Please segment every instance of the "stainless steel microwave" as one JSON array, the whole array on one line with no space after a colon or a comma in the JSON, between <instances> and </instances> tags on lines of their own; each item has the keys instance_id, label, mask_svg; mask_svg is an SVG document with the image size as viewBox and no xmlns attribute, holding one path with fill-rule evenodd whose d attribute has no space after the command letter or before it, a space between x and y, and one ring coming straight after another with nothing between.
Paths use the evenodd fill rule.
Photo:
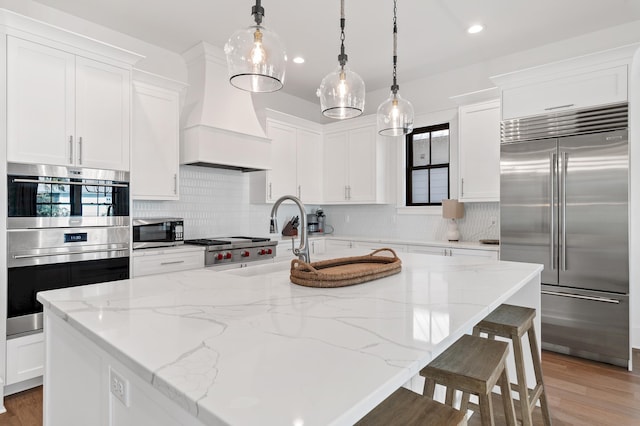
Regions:
<instances>
[{"instance_id":1,"label":"stainless steel microwave","mask_svg":"<svg viewBox=\"0 0 640 426\"><path fill-rule=\"evenodd\" d=\"M184 243L184 226L182 218L133 218L133 249L174 246Z\"/></svg>"}]
</instances>

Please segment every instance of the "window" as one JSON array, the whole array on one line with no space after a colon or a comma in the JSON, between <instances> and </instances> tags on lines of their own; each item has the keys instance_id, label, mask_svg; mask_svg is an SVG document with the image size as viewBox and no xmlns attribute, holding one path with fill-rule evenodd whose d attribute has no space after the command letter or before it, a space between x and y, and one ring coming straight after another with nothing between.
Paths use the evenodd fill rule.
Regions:
<instances>
[{"instance_id":1,"label":"window","mask_svg":"<svg viewBox=\"0 0 640 426\"><path fill-rule=\"evenodd\" d=\"M406 137L406 206L420 206L441 205L443 199L449 199L449 123L413 129L415 130Z\"/></svg>"}]
</instances>

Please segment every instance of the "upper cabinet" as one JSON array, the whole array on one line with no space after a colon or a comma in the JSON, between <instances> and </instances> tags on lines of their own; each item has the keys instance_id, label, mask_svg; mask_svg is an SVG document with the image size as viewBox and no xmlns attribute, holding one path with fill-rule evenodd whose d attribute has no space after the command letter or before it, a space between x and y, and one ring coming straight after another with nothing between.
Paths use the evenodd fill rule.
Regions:
<instances>
[{"instance_id":1,"label":"upper cabinet","mask_svg":"<svg viewBox=\"0 0 640 426\"><path fill-rule=\"evenodd\" d=\"M628 67L639 44L635 44L609 50L532 68L492 77L492 81L501 88L502 120L566 111L594 106L624 102L628 100Z\"/></svg>"},{"instance_id":2,"label":"upper cabinet","mask_svg":"<svg viewBox=\"0 0 640 426\"><path fill-rule=\"evenodd\" d=\"M133 199L160 200L174 200L179 198L179 145L180 91L187 87L183 83L140 71L134 70L132 102L132 148L131 171L131 191Z\"/></svg>"},{"instance_id":3,"label":"upper cabinet","mask_svg":"<svg viewBox=\"0 0 640 426\"><path fill-rule=\"evenodd\" d=\"M325 134L324 143L324 202L335 204L368 204L383 203L387 202L388 174L388 139L377 135L375 124L364 125L359 121L354 127L340 130L330 130Z\"/></svg>"},{"instance_id":4,"label":"upper cabinet","mask_svg":"<svg viewBox=\"0 0 640 426\"><path fill-rule=\"evenodd\" d=\"M318 204L322 202L322 135L320 125L295 117L273 111L267 111L266 130L267 135L271 140L271 160L272 168L266 171L250 172L250 197L252 203L270 203L274 202L283 195L293 195L298 197L305 203Z\"/></svg>"},{"instance_id":5,"label":"upper cabinet","mask_svg":"<svg viewBox=\"0 0 640 426\"><path fill-rule=\"evenodd\" d=\"M131 97L131 66L142 56L5 10L0 10L3 24L0 34L6 44L7 159L11 162L45 164L129 171Z\"/></svg>"},{"instance_id":6,"label":"upper cabinet","mask_svg":"<svg viewBox=\"0 0 640 426\"><path fill-rule=\"evenodd\" d=\"M130 106L130 71L36 43L8 36L7 51L7 159L13 162L37 163L119 170L129 170Z\"/></svg>"},{"instance_id":7,"label":"upper cabinet","mask_svg":"<svg viewBox=\"0 0 640 426\"><path fill-rule=\"evenodd\" d=\"M459 194L460 201L469 202L476 202L499 201L500 171L500 100L493 100L459 107Z\"/></svg>"}]
</instances>

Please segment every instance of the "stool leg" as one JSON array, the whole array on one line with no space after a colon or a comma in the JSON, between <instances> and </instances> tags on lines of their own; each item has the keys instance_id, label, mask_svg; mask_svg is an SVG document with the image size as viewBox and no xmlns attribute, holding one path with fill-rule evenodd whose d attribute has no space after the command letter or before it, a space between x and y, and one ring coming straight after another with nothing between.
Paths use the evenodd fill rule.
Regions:
<instances>
[{"instance_id":1,"label":"stool leg","mask_svg":"<svg viewBox=\"0 0 640 426\"><path fill-rule=\"evenodd\" d=\"M481 418L481 422L482 426L495 426L492 400L490 391L489 395L483 394L478 395L479 399L479 403Z\"/></svg>"},{"instance_id":2,"label":"stool leg","mask_svg":"<svg viewBox=\"0 0 640 426\"><path fill-rule=\"evenodd\" d=\"M506 421L507 426L516 426L517 424L514 407L513 400L511 396L510 382L506 365L503 365L503 371L499 379L501 391L501 396L505 413Z\"/></svg>"},{"instance_id":3,"label":"stool leg","mask_svg":"<svg viewBox=\"0 0 640 426\"><path fill-rule=\"evenodd\" d=\"M468 406L468 405L470 398L470 394L467 392L462 391L462 395L460 409L462 411L466 413ZM473 336L480 337L481 332L479 327L475 326L472 331Z\"/></svg>"},{"instance_id":4,"label":"stool leg","mask_svg":"<svg viewBox=\"0 0 640 426\"><path fill-rule=\"evenodd\" d=\"M538 349L536 334L533 325L527 332L532 355L535 375L537 384L542 387L542 391L540 397L541 410L544 423L545 426L551 426L552 423L546 395L546 389L543 382L543 377L541 367L541 361Z\"/></svg>"},{"instance_id":5,"label":"stool leg","mask_svg":"<svg viewBox=\"0 0 640 426\"><path fill-rule=\"evenodd\" d=\"M516 333L510 337L513 344L518 387L522 417L522 422L523 426L532 426L533 423L531 413L529 395L529 390L526 378L525 365L524 360L522 343L520 338Z\"/></svg>"}]
</instances>

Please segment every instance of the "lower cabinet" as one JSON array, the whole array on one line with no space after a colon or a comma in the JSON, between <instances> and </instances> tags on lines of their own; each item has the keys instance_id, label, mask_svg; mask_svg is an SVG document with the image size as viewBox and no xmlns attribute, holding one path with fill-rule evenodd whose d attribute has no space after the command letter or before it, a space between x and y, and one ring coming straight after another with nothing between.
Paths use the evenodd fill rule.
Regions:
<instances>
[{"instance_id":1,"label":"lower cabinet","mask_svg":"<svg viewBox=\"0 0 640 426\"><path fill-rule=\"evenodd\" d=\"M455 248L438 246L408 245L406 250L411 253L418 253L439 255L443 256L468 257L484 258L498 260L499 252L494 250L473 249L459 248Z\"/></svg>"},{"instance_id":2,"label":"lower cabinet","mask_svg":"<svg viewBox=\"0 0 640 426\"><path fill-rule=\"evenodd\" d=\"M43 375L44 367L44 342L43 333L41 332L21 337L13 338L7 340L6 355L6 381L5 385L11 385L17 383Z\"/></svg>"},{"instance_id":3,"label":"lower cabinet","mask_svg":"<svg viewBox=\"0 0 640 426\"><path fill-rule=\"evenodd\" d=\"M159 274L200 268L204 267L204 252L202 248L195 246L193 250L187 249L177 250L173 252L170 250L146 251L147 249L142 254L134 252L133 259L132 277L138 277L148 275Z\"/></svg>"},{"instance_id":4,"label":"lower cabinet","mask_svg":"<svg viewBox=\"0 0 640 426\"><path fill-rule=\"evenodd\" d=\"M366 250L374 251L383 248L389 248L393 250L397 253L402 252L407 252L407 245L402 245L383 242L354 241L352 245L356 248L368 249Z\"/></svg>"},{"instance_id":5,"label":"lower cabinet","mask_svg":"<svg viewBox=\"0 0 640 426\"><path fill-rule=\"evenodd\" d=\"M309 246L310 254L314 255L319 254L324 254L326 251L325 239L313 239L309 241Z\"/></svg>"}]
</instances>

